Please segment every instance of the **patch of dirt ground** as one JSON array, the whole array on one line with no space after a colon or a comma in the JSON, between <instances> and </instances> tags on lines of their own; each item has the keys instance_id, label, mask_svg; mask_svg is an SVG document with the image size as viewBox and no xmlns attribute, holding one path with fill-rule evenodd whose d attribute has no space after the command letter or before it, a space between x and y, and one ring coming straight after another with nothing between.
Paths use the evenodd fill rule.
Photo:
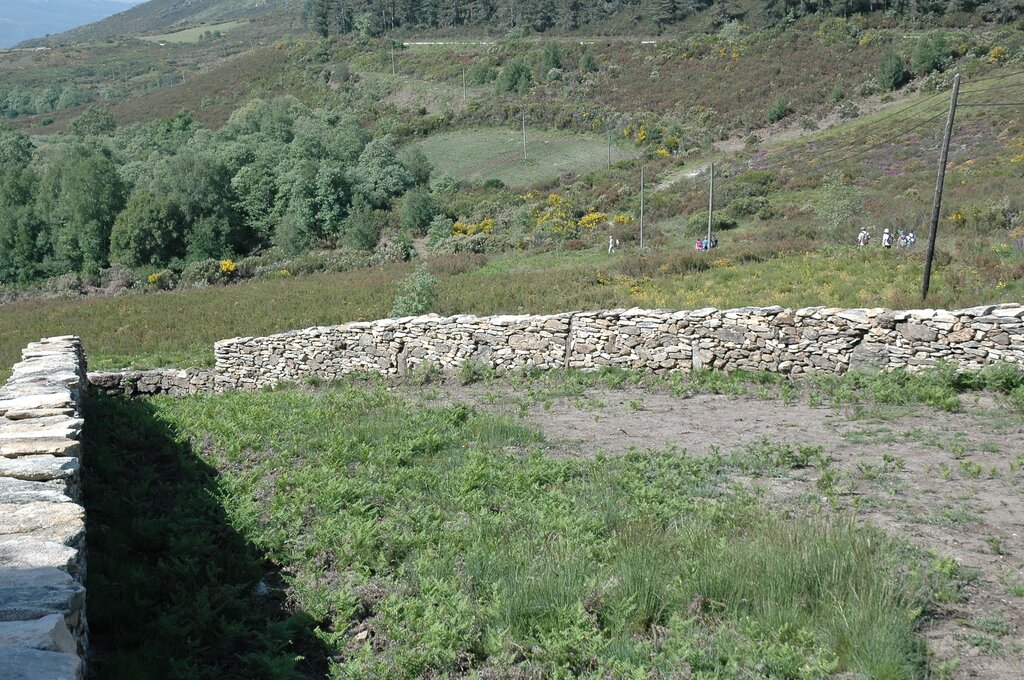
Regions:
<instances>
[{"instance_id":1,"label":"patch of dirt ground","mask_svg":"<svg viewBox=\"0 0 1024 680\"><path fill-rule=\"evenodd\" d=\"M956 414L918 406L887 410L876 407L834 408L779 400L699 394L683 396L638 388L594 389L572 396L515 393L508 387L445 385L443 390L413 390L429 400L459 401L515 415L542 430L553 454L582 457L675 447L692 455L739 452L767 444L819 445L833 461L829 468L837 478L826 499L818 483L822 466L777 471L754 477L737 473L731 479L760 489L777 504L809 503L854 515L941 557L952 557L973 576L962 597L928 620L923 632L931 653L957 678L1007 679L1024 677L1024 419L1013 415L991 397L965 395L964 409Z\"/></svg>"}]
</instances>

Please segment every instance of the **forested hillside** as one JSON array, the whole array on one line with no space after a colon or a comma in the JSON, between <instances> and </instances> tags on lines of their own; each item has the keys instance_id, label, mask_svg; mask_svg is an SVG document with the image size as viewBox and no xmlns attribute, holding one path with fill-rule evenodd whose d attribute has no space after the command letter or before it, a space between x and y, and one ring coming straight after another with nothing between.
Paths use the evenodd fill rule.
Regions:
<instances>
[{"instance_id":1,"label":"forested hillside","mask_svg":"<svg viewBox=\"0 0 1024 680\"><path fill-rule=\"evenodd\" d=\"M628 31L640 27L664 30L690 17L706 12L712 21L746 20L761 25L773 25L811 14L846 17L858 14L884 13L888 16L914 20L926 19L959 22L972 13L986 21L1009 22L1024 14L1024 5L1018 0L955 0L951 2L904 0L766 0L762 3L743 0L471 0L307 0L304 12L307 24L320 35L355 31L372 35L381 31L475 27L490 31L544 32L553 29L568 31L589 27L607 30Z\"/></svg>"}]
</instances>

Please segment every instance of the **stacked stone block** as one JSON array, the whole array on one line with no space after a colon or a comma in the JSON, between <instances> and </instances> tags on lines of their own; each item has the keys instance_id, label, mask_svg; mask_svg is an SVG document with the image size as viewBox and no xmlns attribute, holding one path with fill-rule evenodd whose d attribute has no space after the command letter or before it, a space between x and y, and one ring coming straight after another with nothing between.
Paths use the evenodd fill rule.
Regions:
<instances>
[{"instance_id":1,"label":"stacked stone block","mask_svg":"<svg viewBox=\"0 0 1024 680\"><path fill-rule=\"evenodd\" d=\"M80 434L83 424L79 403L86 387L84 355L78 337L63 335L27 345L7 384L0 391L0 679L9 680L36 678L59 680L82 677L82 658L87 646L87 626L85 614L85 534L84 511L80 503Z\"/></svg>"}]
</instances>

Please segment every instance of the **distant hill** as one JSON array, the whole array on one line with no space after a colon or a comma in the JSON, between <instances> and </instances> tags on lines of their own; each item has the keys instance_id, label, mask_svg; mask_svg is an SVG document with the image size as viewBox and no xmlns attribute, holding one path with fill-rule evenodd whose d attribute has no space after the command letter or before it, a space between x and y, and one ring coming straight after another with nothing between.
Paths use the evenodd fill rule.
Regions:
<instances>
[{"instance_id":1,"label":"distant hill","mask_svg":"<svg viewBox=\"0 0 1024 680\"><path fill-rule=\"evenodd\" d=\"M179 28L268 14L294 11L297 16L303 4L303 0L151 0L92 24L81 26L39 42L85 42L123 36L172 31ZM75 0L58 0L69 5L75 4ZM98 0L110 4L117 4L107 0ZM30 0L13 0L17 2L26 2Z\"/></svg>"},{"instance_id":2,"label":"distant hill","mask_svg":"<svg viewBox=\"0 0 1024 680\"><path fill-rule=\"evenodd\" d=\"M22 41L58 33L103 19L138 4L142 0L3 0L0 18L0 48L10 47Z\"/></svg>"}]
</instances>

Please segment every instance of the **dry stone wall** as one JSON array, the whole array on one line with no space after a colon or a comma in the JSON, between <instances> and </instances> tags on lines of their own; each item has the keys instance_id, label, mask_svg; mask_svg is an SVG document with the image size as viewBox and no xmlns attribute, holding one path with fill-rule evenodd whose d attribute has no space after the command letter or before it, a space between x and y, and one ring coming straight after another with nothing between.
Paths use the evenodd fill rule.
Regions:
<instances>
[{"instance_id":1,"label":"dry stone wall","mask_svg":"<svg viewBox=\"0 0 1024 680\"><path fill-rule=\"evenodd\" d=\"M0 679L45 678L52 680L81 678L82 658L87 646L87 626L85 612L85 536L84 511L80 503L80 434L83 424L79 405L87 385L83 351L78 338L66 335L28 344L6 385L0 389Z\"/></svg>"},{"instance_id":2,"label":"dry stone wall","mask_svg":"<svg viewBox=\"0 0 1024 680\"><path fill-rule=\"evenodd\" d=\"M215 390L252 389L312 377L329 380L360 370L389 375L403 374L426 362L451 372L471 360L500 371L529 367L597 369L606 365L660 372L712 368L722 370L764 370L789 374L842 373L854 368L885 370L919 370L947 360L965 372L1003 361L1024 367L1024 307L1015 303L951 310L911 310L755 307L724 310L709 308L687 311L624 309L545 315L479 317L463 315L444 318L434 315L310 328L264 337L233 338L215 343L216 365L211 378Z\"/></svg>"}]
</instances>

